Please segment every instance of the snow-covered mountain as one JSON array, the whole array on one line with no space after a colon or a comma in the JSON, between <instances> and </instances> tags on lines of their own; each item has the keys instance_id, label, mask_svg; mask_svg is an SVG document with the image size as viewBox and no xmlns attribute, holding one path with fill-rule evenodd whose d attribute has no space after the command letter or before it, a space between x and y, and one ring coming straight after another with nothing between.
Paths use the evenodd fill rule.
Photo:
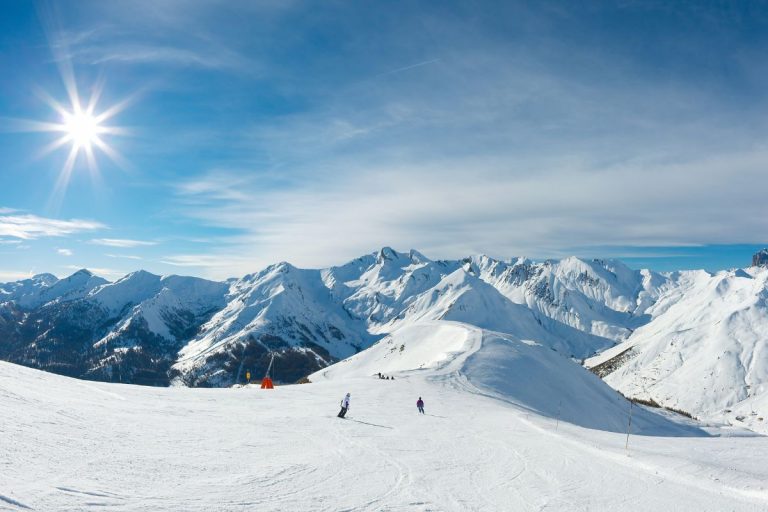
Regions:
<instances>
[{"instance_id":1,"label":"snow-covered mountain","mask_svg":"<svg viewBox=\"0 0 768 512\"><path fill-rule=\"evenodd\" d=\"M603 375L608 383L627 395L652 400L664 406L684 410L704 419L725 420L768 433L768 321L768 267L752 267L746 269L710 273L699 271L674 273L670 276L677 285L666 291L648 311L654 320L637 330L624 342L589 360L587 364Z\"/></svg>"},{"instance_id":2,"label":"snow-covered mountain","mask_svg":"<svg viewBox=\"0 0 768 512\"><path fill-rule=\"evenodd\" d=\"M39 274L27 279L9 283L0 284L0 302L6 302L11 301L23 307L28 307L34 305L38 300L41 291L50 287L59 280L52 274Z\"/></svg>"},{"instance_id":3,"label":"snow-covered mountain","mask_svg":"<svg viewBox=\"0 0 768 512\"><path fill-rule=\"evenodd\" d=\"M618 260L594 260L588 261L573 257L561 260L536 263L521 258L510 262L502 262L483 255L466 261L469 270L496 288L504 295L514 302L531 308L539 318L547 317L569 325L577 329L617 341L623 340L635 329L647 322L646 309L655 302L668 280L666 276L647 270L631 270Z\"/></svg>"},{"instance_id":4,"label":"snow-covered mountain","mask_svg":"<svg viewBox=\"0 0 768 512\"><path fill-rule=\"evenodd\" d=\"M81 270L60 281L49 275L37 276L28 281L5 286L9 299L14 292L20 295L0 304L0 357L11 361L68 375L100 380L130 382L158 385L168 385L168 371L179 349L213 313L223 307L227 285L191 277L168 276L163 278L141 271L130 274L111 284L86 270Z\"/></svg>"},{"instance_id":5,"label":"snow-covered mountain","mask_svg":"<svg viewBox=\"0 0 768 512\"><path fill-rule=\"evenodd\" d=\"M231 283L224 307L203 325L198 335L191 339L179 353L179 360L173 369L174 377L178 382L195 386L220 386L242 381L248 368L262 374L268 363L271 351L280 353L277 365L283 379L296 380L316 370L368 347L375 338L367 332L365 323L350 317L338 302L333 301L330 292L324 285L319 270L303 270L286 263L280 263Z\"/></svg>"},{"instance_id":6,"label":"snow-covered mountain","mask_svg":"<svg viewBox=\"0 0 768 512\"><path fill-rule=\"evenodd\" d=\"M583 331L513 301L492 284L484 281L472 258L460 261L433 261L414 250L404 254L385 247L379 251L354 260L342 266L319 270L305 270L281 263L233 282L224 308L212 317L180 352L179 361L173 368L174 380L187 385L226 385L242 380L246 369L262 369L268 364L270 351L279 351L277 366L292 381L366 348L382 336L414 323L438 320L455 320L541 342L569 356L583 358L614 344L613 340ZM487 262L489 258L482 256L476 260Z\"/></svg>"},{"instance_id":7,"label":"snow-covered mountain","mask_svg":"<svg viewBox=\"0 0 768 512\"><path fill-rule=\"evenodd\" d=\"M630 269L618 261L571 258L537 263L521 257L503 261L481 255L455 260L432 260L414 250L404 254L387 247L339 266L315 270L280 263L250 275L223 283L178 276L160 277L140 270L110 284L82 270L63 280L45 274L0 287L0 358L77 377L158 385L225 386L244 381L246 370L258 380L275 354L274 378L289 383L355 354L396 332L442 321L458 322L541 345L573 360L589 359L587 365L626 395L647 399L706 418L727 418L762 430L768 375L764 357L768 325L768 268L758 266L715 274L699 271L664 273Z\"/></svg>"}]
</instances>

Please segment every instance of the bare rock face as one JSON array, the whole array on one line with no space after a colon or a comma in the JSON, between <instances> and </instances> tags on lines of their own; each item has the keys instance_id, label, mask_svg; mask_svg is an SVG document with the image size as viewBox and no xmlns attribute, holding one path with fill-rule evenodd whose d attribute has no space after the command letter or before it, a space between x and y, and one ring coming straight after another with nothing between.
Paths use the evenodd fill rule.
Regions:
<instances>
[{"instance_id":1,"label":"bare rock face","mask_svg":"<svg viewBox=\"0 0 768 512\"><path fill-rule=\"evenodd\" d=\"M767 248L760 251L753 255L752 262L752 266L759 266L768 267L768 248Z\"/></svg>"}]
</instances>

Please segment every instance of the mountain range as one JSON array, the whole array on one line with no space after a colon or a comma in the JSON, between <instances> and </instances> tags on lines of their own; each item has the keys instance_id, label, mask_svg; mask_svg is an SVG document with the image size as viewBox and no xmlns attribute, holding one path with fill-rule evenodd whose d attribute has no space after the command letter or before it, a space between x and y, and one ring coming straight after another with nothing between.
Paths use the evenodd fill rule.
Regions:
<instances>
[{"instance_id":1,"label":"mountain range","mask_svg":"<svg viewBox=\"0 0 768 512\"><path fill-rule=\"evenodd\" d=\"M83 269L62 280L48 273L0 286L0 359L78 378L160 386L173 385L219 387L243 382L247 371L260 379L274 354L273 378L279 382L292 382L375 345L404 328L446 321L461 322L542 345L588 367L625 395L719 421L739 422L757 430L764 430L763 411L768 412L768 359L768 269L760 265L722 272L686 271L667 273L631 269L617 260L569 258L536 262L523 258L500 260L481 255L457 260L431 260L413 249L405 254L387 247L339 266L322 269L300 269L282 262L241 278L218 282L192 277L154 275L140 270L111 283Z\"/></svg>"}]
</instances>

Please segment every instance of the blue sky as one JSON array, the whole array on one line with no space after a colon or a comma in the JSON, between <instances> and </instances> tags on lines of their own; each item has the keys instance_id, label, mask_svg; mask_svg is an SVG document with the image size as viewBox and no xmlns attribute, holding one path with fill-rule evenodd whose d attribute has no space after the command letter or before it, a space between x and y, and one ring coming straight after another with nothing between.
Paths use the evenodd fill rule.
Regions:
<instances>
[{"instance_id":1,"label":"blue sky","mask_svg":"<svg viewBox=\"0 0 768 512\"><path fill-rule=\"evenodd\" d=\"M342 2L181 0L118 2L4 2L0 19L0 282L45 271L63 275L85 266L111 278L136 269L220 278L242 275L283 259L308 268L337 264L387 245L403 250L413 247L434 258L454 258L478 252L501 258L522 255L541 259L568 255L618 257L636 267L713 269L748 265L752 251L768 243L768 218L765 214L768 111L768 6L762 2L591 2ZM66 83L75 83L84 104L94 90L101 90L95 113L120 105L104 124L122 129L101 137L118 158L96 149L97 172L80 152L65 187L62 175L70 145L40 155L61 134L27 131L29 121L61 123L46 95L69 107Z\"/></svg>"}]
</instances>

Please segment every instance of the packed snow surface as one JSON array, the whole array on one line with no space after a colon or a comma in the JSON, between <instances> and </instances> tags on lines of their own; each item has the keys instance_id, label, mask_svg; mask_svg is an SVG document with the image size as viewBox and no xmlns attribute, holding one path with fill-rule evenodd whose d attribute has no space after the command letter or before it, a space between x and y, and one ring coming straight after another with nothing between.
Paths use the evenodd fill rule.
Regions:
<instances>
[{"instance_id":1,"label":"packed snow surface","mask_svg":"<svg viewBox=\"0 0 768 512\"><path fill-rule=\"evenodd\" d=\"M233 510L367 510L664 511L760 511L768 508L768 439L736 428L709 427L666 413L634 407L629 450L625 450L628 403L602 381L547 346L508 333L501 334L457 322L427 322L405 326L363 352L311 376L313 383L262 390L255 386L221 389L156 388L79 381L0 362L0 510ZM347 391L353 396L347 420L336 418L339 401ZM415 403L419 396L426 402L426 416L417 414ZM378 379L379 371L395 380Z\"/></svg>"}]
</instances>

